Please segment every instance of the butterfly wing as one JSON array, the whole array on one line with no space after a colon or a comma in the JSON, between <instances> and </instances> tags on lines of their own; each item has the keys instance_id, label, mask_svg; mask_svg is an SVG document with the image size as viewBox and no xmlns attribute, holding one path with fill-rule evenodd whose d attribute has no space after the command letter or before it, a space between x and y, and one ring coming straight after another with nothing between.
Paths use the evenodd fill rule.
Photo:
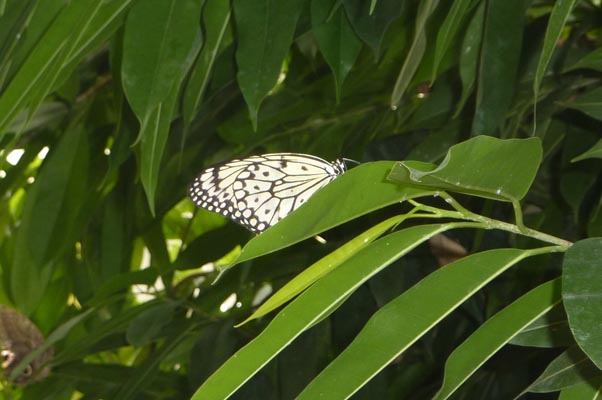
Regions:
<instances>
[{"instance_id":1,"label":"butterfly wing","mask_svg":"<svg viewBox=\"0 0 602 400\"><path fill-rule=\"evenodd\" d=\"M315 156L291 153L275 153L259 156L253 156L208 168L193 181L189 189L189 195L198 206L221 214L257 233L261 233L296 209L317 191L346 170L341 161L330 163Z\"/></svg>"},{"instance_id":2,"label":"butterfly wing","mask_svg":"<svg viewBox=\"0 0 602 400\"><path fill-rule=\"evenodd\" d=\"M38 328L24 315L6 306L0 305L0 367L6 378L10 375L12 371L27 354L35 350L43 344L44 339ZM24 385L47 376L50 371L49 367L45 365L53 356L53 350L50 348L36 359L17 377L15 382Z\"/></svg>"}]
</instances>

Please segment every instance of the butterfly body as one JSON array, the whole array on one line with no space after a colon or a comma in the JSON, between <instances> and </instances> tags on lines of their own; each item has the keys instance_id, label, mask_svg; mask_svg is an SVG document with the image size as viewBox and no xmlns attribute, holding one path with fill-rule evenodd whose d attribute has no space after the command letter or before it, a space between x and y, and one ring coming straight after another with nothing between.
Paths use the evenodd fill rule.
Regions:
<instances>
[{"instance_id":1,"label":"butterfly body","mask_svg":"<svg viewBox=\"0 0 602 400\"><path fill-rule=\"evenodd\" d=\"M188 190L189 195L195 204L210 211L222 214L256 233L260 233L276 223L303 204L317 191L346 171L346 167L341 159L331 163L315 156L295 153L274 153L245 158L213 166L207 169L194 179Z\"/></svg>"}]
</instances>

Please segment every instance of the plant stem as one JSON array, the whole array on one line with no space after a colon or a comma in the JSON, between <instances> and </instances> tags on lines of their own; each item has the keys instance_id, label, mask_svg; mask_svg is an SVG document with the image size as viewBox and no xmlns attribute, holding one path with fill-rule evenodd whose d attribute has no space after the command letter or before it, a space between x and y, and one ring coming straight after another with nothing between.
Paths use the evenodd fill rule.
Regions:
<instances>
[{"instance_id":1,"label":"plant stem","mask_svg":"<svg viewBox=\"0 0 602 400\"><path fill-rule=\"evenodd\" d=\"M470 211L465 208L446 192L440 192L439 195L456 211L444 210L424 205L412 200L410 202L423 210L431 212L442 217L454 218L479 222L482 223L484 228L489 229L498 229L533 238L546 242L551 243L566 249L572 246L572 242L523 226L519 226L480 215Z\"/></svg>"}]
</instances>

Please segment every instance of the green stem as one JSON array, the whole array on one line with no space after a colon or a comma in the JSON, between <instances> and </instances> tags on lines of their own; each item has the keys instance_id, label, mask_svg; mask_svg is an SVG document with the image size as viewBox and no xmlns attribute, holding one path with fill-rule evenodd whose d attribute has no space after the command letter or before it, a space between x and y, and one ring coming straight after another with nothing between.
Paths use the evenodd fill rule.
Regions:
<instances>
[{"instance_id":1,"label":"green stem","mask_svg":"<svg viewBox=\"0 0 602 400\"><path fill-rule=\"evenodd\" d=\"M458 203L455 199L445 192L440 192L439 195L456 211L444 210L424 205L412 200L410 202L425 211L429 211L442 217L453 218L478 222L482 224L485 229L498 229L533 238L556 245L565 250L571 246L572 242L526 227L522 223L522 216L517 219L517 224L511 224L474 213L468 210Z\"/></svg>"}]
</instances>

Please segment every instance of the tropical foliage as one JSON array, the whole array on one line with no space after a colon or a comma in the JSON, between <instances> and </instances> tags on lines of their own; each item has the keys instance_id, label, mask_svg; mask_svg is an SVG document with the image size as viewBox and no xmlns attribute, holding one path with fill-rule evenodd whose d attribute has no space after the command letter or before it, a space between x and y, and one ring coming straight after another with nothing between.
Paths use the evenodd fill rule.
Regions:
<instances>
[{"instance_id":1,"label":"tropical foliage","mask_svg":"<svg viewBox=\"0 0 602 400\"><path fill-rule=\"evenodd\" d=\"M8 399L211 399L474 398L505 399L523 395L569 399L597 398L602 387L602 66L601 6L599 1L439 0L0 0L0 272L0 301L30 318L45 336L45 343L4 375L3 396ZM250 155L285 151L312 154L328 160L344 157L361 162L321 190L290 216L257 237L219 215L197 208L186 196L187 185L208 165ZM34 365L53 346L50 374L26 386L11 383ZM2 349L11 349L11 334L0 334Z\"/></svg>"}]
</instances>

